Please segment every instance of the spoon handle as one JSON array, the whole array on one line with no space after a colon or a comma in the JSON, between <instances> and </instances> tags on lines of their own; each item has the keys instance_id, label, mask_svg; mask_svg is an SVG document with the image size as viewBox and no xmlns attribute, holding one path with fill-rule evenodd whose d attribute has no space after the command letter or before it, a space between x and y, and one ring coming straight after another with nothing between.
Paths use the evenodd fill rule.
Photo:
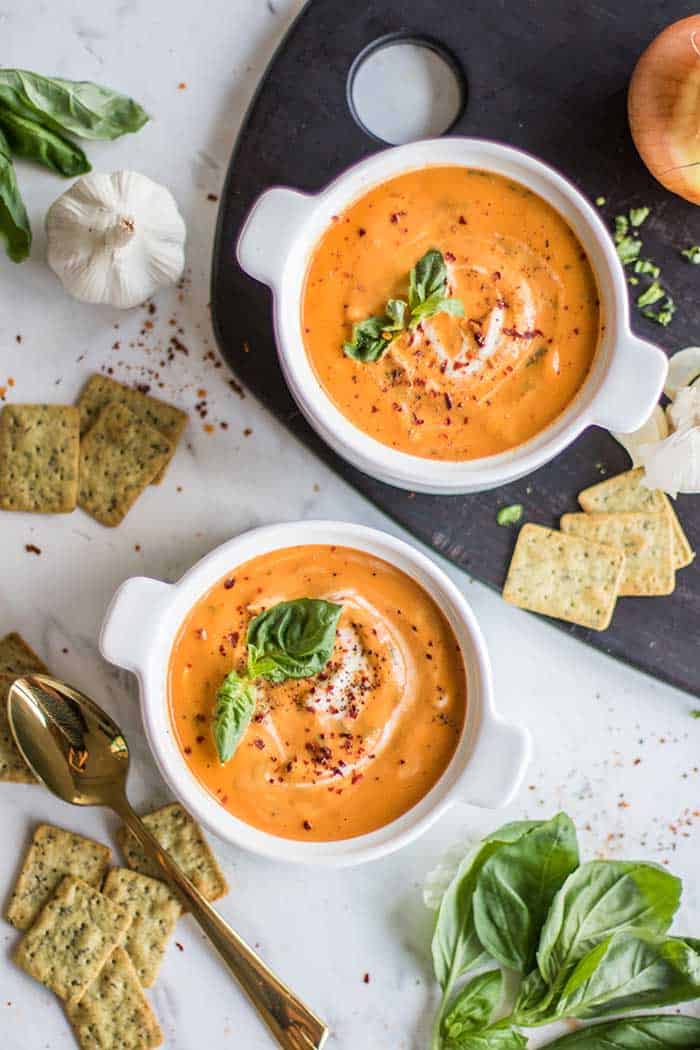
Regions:
<instances>
[{"instance_id":1,"label":"spoon handle","mask_svg":"<svg viewBox=\"0 0 700 1050\"><path fill-rule=\"evenodd\" d=\"M176 891L189 911L216 948L230 971L236 978L268 1026L280 1046L286 1050L321 1050L329 1030L268 968L260 958L224 920L194 886L133 811L125 798L116 803L113 807L136 838L148 857L159 866L166 880Z\"/></svg>"}]
</instances>

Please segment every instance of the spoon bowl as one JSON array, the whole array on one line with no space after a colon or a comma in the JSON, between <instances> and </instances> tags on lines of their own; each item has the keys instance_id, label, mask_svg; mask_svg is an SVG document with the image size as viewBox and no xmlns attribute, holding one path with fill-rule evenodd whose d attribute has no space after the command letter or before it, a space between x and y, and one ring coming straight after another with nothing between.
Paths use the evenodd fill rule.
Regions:
<instances>
[{"instance_id":1,"label":"spoon bowl","mask_svg":"<svg viewBox=\"0 0 700 1050\"><path fill-rule=\"evenodd\" d=\"M133 811L125 795L130 752L119 726L93 701L78 690L45 674L30 674L16 679L9 689L7 705L9 723L20 753L36 776L64 802L82 806L100 805L115 810L147 855L217 949L230 972L235 976L283 1050L320 1050L329 1034L326 1025L287 988L206 900Z\"/></svg>"}]
</instances>

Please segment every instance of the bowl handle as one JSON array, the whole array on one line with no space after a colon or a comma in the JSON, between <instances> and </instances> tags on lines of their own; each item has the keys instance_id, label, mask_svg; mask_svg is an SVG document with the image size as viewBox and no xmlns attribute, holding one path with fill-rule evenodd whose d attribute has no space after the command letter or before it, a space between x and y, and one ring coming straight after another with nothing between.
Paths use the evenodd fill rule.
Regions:
<instances>
[{"instance_id":1,"label":"bowl handle","mask_svg":"<svg viewBox=\"0 0 700 1050\"><path fill-rule=\"evenodd\" d=\"M494 809L507 805L517 793L531 758L531 740L529 732L525 728L501 721L491 715L480 724L473 752L457 786L457 795L462 802L484 808Z\"/></svg>"},{"instance_id":2,"label":"bowl handle","mask_svg":"<svg viewBox=\"0 0 700 1050\"><path fill-rule=\"evenodd\" d=\"M100 652L109 662L131 671L139 671L145 667L147 650L152 644L160 612L170 598L172 586L154 579L142 577L134 577L123 582L114 595L103 620L99 641Z\"/></svg>"},{"instance_id":3,"label":"bowl handle","mask_svg":"<svg viewBox=\"0 0 700 1050\"><path fill-rule=\"evenodd\" d=\"M290 246L297 232L313 207L314 197L282 187L274 187L263 193L256 201L247 217L237 242L236 252L238 261L243 270L256 279L274 287L280 279Z\"/></svg>"},{"instance_id":4,"label":"bowl handle","mask_svg":"<svg viewBox=\"0 0 700 1050\"><path fill-rule=\"evenodd\" d=\"M592 422L609 430L625 433L630 433L642 426L649 418L662 393L668 369L668 360L664 352L653 344L627 333L620 341L615 350L610 368L599 394L591 409Z\"/></svg>"}]
</instances>

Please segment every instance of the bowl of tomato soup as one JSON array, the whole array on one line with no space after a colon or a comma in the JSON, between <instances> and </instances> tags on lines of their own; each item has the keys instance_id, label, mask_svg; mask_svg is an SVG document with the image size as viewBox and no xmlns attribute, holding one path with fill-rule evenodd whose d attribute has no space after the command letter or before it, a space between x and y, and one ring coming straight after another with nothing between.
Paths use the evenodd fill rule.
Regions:
<instances>
[{"instance_id":1,"label":"bowl of tomato soup","mask_svg":"<svg viewBox=\"0 0 700 1050\"><path fill-rule=\"evenodd\" d=\"M258 528L216 548L174 585L140 577L126 581L116 593L103 624L100 646L106 659L138 675L144 725L150 747L169 786L194 815L221 838L272 858L316 864L345 865L378 857L413 839L457 801L493 808L506 803L518 788L529 756L527 731L499 720L494 710L488 653L474 616L460 591L432 561L407 544L377 530L339 522L301 522Z\"/></svg>"},{"instance_id":2,"label":"bowl of tomato soup","mask_svg":"<svg viewBox=\"0 0 700 1050\"><path fill-rule=\"evenodd\" d=\"M631 334L625 276L611 239L598 215L576 188L555 170L520 150L483 140L449 137L383 150L345 172L316 196L278 187L266 191L254 205L238 239L238 261L244 270L273 288L276 338L282 370L292 393L308 421L337 452L368 474L407 489L440 493L479 491L509 482L545 464L593 423L621 432L633 431L647 418L662 389L667 365L663 351Z\"/></svg>"}]
</instances>

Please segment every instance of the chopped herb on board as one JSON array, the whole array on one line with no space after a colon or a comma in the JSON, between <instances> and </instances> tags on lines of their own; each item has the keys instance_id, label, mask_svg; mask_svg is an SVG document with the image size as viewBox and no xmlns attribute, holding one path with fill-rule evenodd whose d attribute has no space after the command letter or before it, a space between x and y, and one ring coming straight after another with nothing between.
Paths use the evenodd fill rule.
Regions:
<instances>
[{"instance_id":1,"label":"chopped herb on board","mask_svg":"<svg viewBox=\"0 0 700 1050\"><path fill-rule=\"evenodd\" d=\"M499 526L510 526L518 523L522 517L523 511L523 506L519 504L513 504L499 509L496 516L496 521Z\"/></svg>"},{"instance_id":2,"label":"chopped herb on board","mask_svg":"<svg viewBox=\"0 0 700 1050\"><path fill-rule=\"evenodd\" d=\"M603 196L599 196L595 198L595 203L598 207L602 207L604 206L606 202L606 198Z\"/></svg>"},{"instance_id":3,"label":"chopped herb on board","mask_svg":"<svg viewBox=\"0 0 700 1050\"><path fill-rule=\"evenodd\" d=\"M634 228L641 226L650 214L650 208L646 206L630 209L629 214L629 219L631 224Z\"/></svg>"},{"instance_id":4,"label":"chopped herb on board","mask_svg":"<svg viewBox=\"0 0 700 1050\"><path fill-rule=\"evenodd\" d=\"M690 715L693 719L700 720L700 709L694 709L690 711Z\"/></svg>"},{"instance_id":5,"label":"chopped herb on board","mask_svg":"<svg viewBox=\"0 0 700 1050\"><path fill-rule=\"evenodd\" d=\"M687 248L681 251L681 255L687 259L691 263L696 265L700 264L700 246L696 245Z\"/></svg>"},{"instance_id":6,"label":"chopped herb on board","mask_svg":"<svg viewBox=\"0 0 700 1050\"><path fill-rule=\"evenodd\" d=\"M650 213L650 207L631 208L628 213L615 216L613 236L618 256L623 265L632 269L634 276L628 276L627 281L632 286L639 285L639 276L650 277L650 282L637 297L636 304L644 317L664 327L668 326L672 320L676 311L676 305L669 293L659 282L661 268L650 259L640 258L642 242L636 234L638 229L646 220ZM681 252L693 263L700 263L700 246Z\"/></svg>"},{"instance_id":7,"label":"chopped herb on board","mask_svg":"<svg viewBox=\"0 0 700 1050\"><path fill-rule=\"evenodd\" d=\"M637 259L633 268L635 274L649 275L654 279L658 278L660 274L660 268L649 259Z\"/></svg>"},{"instance_id":8,"label":"chopped herb on board","mask_svg":"<svg viewBox=\"0 0 700 1050\"><path fill-rule=\"evenodd\" d=\"M663 289L655 279L637 298L637 304L640 308L650 306L657 302L666 295Z\"/></svg>"}]
</instances>

